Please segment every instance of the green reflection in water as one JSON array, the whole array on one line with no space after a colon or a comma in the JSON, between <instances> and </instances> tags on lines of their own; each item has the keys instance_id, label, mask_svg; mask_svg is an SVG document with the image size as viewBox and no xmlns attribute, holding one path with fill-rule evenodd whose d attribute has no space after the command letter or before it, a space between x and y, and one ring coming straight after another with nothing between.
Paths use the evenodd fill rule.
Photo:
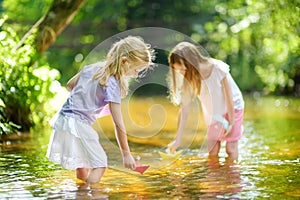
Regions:
<instances>
[{"instance_id":1,"label":"green reflection in water","mask_svg":"<svg viewBox=\"0 0 300 200\"><path fill-rule=\"evenodd\" d=\"M84 184L76 182L74 172L61 169L59 166L48 162L45 156L50 133L50 129L34 131L29 135L32 137L21 140L13 140L2 143L0 150L0 199L94 199L197 199L264 199L268 198L275 199L298 199L300 195L299 167L300 163L300 99L265 97L261 98L256 96L246 98L245 123L244 137L240 142L240 164L226 165L224 150L220 154L220 162L207 161L205 153L198 148L203 138L197 140L187 148L183 148L184 152L180 160L173 162L164 161L159 158L158 151L164 150L164 145L175 136L175 126L170 125L166 126L162 133L145 139L149 141L148 145L144 140L137 140L133 138L130 143L135 156L141 157L140 162L151 165L144 175L142 175L122 169L119 153L115 148L110 149L109 155L111 167L106 172L100 184L94 185L90 188L86 188ZM156 103L160 101L167 112L174 114L178 110L166 103L165 98L149 99ZM102 140L104 146L114 145L116 141ZM140 103L137 107L141 109L145 101L137 99L134 103ZM205 129L200 128L197 135L205 133ZM171 116L173 120L177 117Z\"/></svg>"}]
</instances>

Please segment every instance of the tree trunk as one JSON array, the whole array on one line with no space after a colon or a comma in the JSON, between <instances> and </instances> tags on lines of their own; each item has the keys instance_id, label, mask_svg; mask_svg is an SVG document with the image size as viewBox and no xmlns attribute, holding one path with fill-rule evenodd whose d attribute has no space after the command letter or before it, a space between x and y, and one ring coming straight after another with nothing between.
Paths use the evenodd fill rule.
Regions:
<instances>
[{"instance_id":1,"label":"tree trunk","mask_svg":"<svg viewBox=\"0 0 300 200\"><path fill-rule=\"evenodd\" d=\"M87 0L54 0L48 12L42 18L42 20L39 20L39 24L37 24L38 29L35 43L37 52L42 53L40 54L44 53L55 40L56 38L68 24L69 24L76 14L84 4Z\"/></svg>"}]
</instances>

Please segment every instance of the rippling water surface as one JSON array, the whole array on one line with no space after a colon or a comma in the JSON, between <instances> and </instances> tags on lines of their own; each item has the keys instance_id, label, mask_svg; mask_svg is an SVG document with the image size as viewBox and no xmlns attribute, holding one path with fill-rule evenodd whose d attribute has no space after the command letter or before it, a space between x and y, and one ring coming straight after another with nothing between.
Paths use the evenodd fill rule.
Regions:
<instances>
[{"instance_id":1,"label":"rippling water surface","mask_svg":"<svg viewBox=\"0 0 300 200\"><path fill-rule=\"evenodd\" d=\"M134 157L139 158L141 163L150 165L149 169L142 175L122 168L119 152L113 140L102 139L102 144L107 149L110 166L99 184L88 186L76 180L74 172L61 169L58 165L48 162L45 156L50 133L48 128L30 133L28 137L23 137L17 140L13 139L3 141L0 147L0 199L148 199L300 199L300 193L300 113L300 99L269 97L263 98L247 98L244 127L244 136L239 145L240 149L240 162L236 164L227 164L225 159L224 144L221 150L219 161L208 160L205 150L205 128L200 127L196 134L186 135L192 142L187 146L182 148L184 154L177 160L162 160L157 152L164 150L164 146L174 137L174 122L164 122L168 124L158 133L141 139L135 135L129 138ZM177 110L168 104L164 98L148 99L146 100L135 99L136 112L140 111L149 104L160 102L167 113L172 113L168 118L173 118ZM141 114L141 119L132 119L142 122L149 119ZM101 127L104 132L110 132L110 128Z\"/></svg>"}]
</instances>

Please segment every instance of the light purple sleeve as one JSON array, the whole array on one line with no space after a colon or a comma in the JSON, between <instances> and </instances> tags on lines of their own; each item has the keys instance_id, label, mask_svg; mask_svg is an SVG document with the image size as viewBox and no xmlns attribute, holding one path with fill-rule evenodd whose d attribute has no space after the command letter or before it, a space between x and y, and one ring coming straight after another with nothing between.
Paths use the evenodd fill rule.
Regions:
<instances>
[{"instance_id":1,"label":"light purple sleeve","mask_svg":"<svg viewBox=\"0 0 300 200\"><path fill-rule=\"evenodd\" d=\"M108 81L106 85L107 85L104 90L105 94L105 98L104 101L108 102L121 103L121 94L120 87L118 82L115 78L114 76L111 76Z\"/></svg>"}]
</instances>

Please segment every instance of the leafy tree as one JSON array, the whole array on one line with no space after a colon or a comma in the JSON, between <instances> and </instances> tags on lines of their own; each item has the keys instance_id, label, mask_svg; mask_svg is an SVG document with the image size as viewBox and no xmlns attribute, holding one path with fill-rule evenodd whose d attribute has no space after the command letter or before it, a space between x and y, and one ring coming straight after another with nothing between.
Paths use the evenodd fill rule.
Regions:
<instances>
[{"instance_id":1,"label":"leafy tree","mask_svg":"<svg viewBox=\"0 0 300 200\"><path fill-rule=\"evenodd\" d=\"M245 91L260 90L264 89L268 92L291 93L299 91L299 52L299 0L289 1L276 0L272 1L268 0L252 0L247 1L235 0L225 1L221 0L203 1L194 0L178 1L167 0L163 1L121 0L112 1L106 0L99 1L95 0L88 0L75 17L71 25L61 35L47 53L52 67L59 69L63 74L62 84L66 82L79 68L84 57L98 44L105 39L121 31L144 26L155 26L174 29L189 35L205 47L212 56L226 60L232 67L232 72L240 86ZM44 9L49 0L45 3L33 4L29 9ZM20 0L4 0L3 4L7 2L18 5ZM15 20L20 20L22 14L10 14ZM22 21L28 21L25 14ZM4 6L9 14L11 10ZM25 7L30 5L27 0L28 5L20 4ZM36 10L37 15L42 16Z\"/></svg>"},{"instance_id":2,"label":"leafy tree","mask_svg":"<svg viewBox=\"0 0 300 200\"><path fill-rule=\"evenodd\" d=\"M1 114L1 121L0 125L1 129L1 134L5 133L9 133L17 127L15 124L21 125L21 131L27 131L36 123L42 122L47 113L44 106L47 101L54 96L50 89L53 81L57 78L58 74L56 70L50 68L44 58L39 55L45 52L58 35L70 22L78 10L86 0L76 0L70 1L54 0L49 10L25 35L21 41L15 31L8 26L3 26L6 16L1 21L1 30L0 34L1 42L1 49L0 53L1 65L1 70L0 74L1 80L0 90Z\"/></svg>"},{"instance_id":3,"label":"leafy tree","mask_svg":"<svg viewBox=\"0 0 300 200\"><path fill-rule=\"evenodd\" d=\"M85 2L87 0L72 0L68 1L58 0L54 0L49 10L44 17L43 17L41 22L38 26L38 33L35 40L35 44L36 48L39 53L44 53L55 40L56 38L61 32L71 21L81 7Z\"/></svg>"},{"instance_id":4,"label":"leafy tree","mask_svg":"<svg viewBox=\"0 0 300 200\"><path fill-rule=\"evenodd\" d=\"M264 88L264 91L268 93L273 92L285 93L298 92L300 87L299 81L300 65L299 51L300 39L299 34L300 28L299 24L300 12L300 1L282 1L278 0L272 1L267 0L259 1L246 1L232 0L228 2L221 2L216 5L215 9L218 14L213 21L206 23L205 28L207 33L204 39L211 42L207 46L208 50L220 58L228 61L233 67L233 73L243 89L252 90L260 90Z\"/></svg>"},{"instance_id":5,"label":"leafy tree","mask_svg":"<svg viewBox=\"0 0 300 200\"><path fill-rule=\"evenodd\" d=\"M3 17L0 21L0 26L1 30L0 35L0 64L1 68L0 75L0 106L1 116L0 118L1 134L11 132L16 128L20 128L21 131L28 131L35 123L42 123L45 116L47 116L47 111L44 110L44 105L54 94L50 90L52 83L57 79L59 74L56 70L50 68L45 59L46 58L40 58L38 62L35 62L32 66L32 60L37 60L37 54L32 45L35 37L29 37L23 45L19 49L15 49L19 39L15 31L8 26L3 25L5 20Z\"/></svg>"},{"instance_id":6,"label":"leafy tree","mask_svg":"<svg viewBox=\"0 0 300 200\"><path fill-rule=\"evenodd\" d=\"M259 1L255 0L249 1L232 0L228 1L217 0L209 1L198 1L194 0L180 1L174 1L168 0L164 1L118 0L110 3L106 0L101 1L89 0L75 18L73 23L56 42L49 53L53 66L58 68L64 75L63 83L79 69L82 60L89 51L104 39L120 31L140 27L155 26L173 29L189 35L207 49L211 56L224 60L231 65L232 74L239 84L243 91L259 91L263 90L267 93L299 93L299 54L299 0L289 2L277 0L271 1L267 0ZM64 57L57 58L58 51L65 52ZM81 60L75 59L79 56ZM74 66L72 68L63 66Z\"/></svg>"}]
</instances>

